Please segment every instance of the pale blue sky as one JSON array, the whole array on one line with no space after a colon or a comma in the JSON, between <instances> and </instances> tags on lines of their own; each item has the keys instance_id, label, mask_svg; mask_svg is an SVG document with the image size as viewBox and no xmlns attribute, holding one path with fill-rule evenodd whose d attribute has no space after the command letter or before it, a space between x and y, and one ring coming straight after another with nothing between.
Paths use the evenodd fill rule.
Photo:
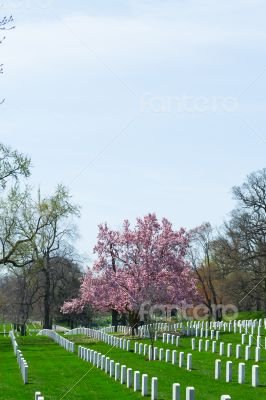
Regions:
<instances>
[{"instance_id":1,"label":"pale blue sky","mask_svg":"<svg viewBox=\"0 0 266 400\"><path fill-rule=\"evenodd\" d=\"M78 223L81 235L78 244L79 249L90 254L95 243L98 223L106 221L117 228L124 218L134 219L149 212L168 217L177 226L193 227L206 220L217 226L227 217L234 204L230 192L232 185L241 183L249 172L265 167L266 136L265 131L265 98L266 76L265 48L266 30L265 26L266 4L263 0L236 0L231 1L205 0L141 0L99 1L9 0L2 9L2 14L12 12L16 21L16 29L8 34L7 39L1 47L1 62L5 62L5 73L0 80L0 94L7 100L0 110L2 141L30 155L34 166L30 183L49 193L59 181L69 186L75 201L82 206L82 217Z\"/></svg>"}]
</instances>

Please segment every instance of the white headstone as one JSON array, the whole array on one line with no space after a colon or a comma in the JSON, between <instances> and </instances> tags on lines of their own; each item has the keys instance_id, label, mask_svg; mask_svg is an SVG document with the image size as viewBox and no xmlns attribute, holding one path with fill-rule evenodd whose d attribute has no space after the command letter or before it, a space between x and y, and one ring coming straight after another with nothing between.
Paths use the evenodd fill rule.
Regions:
<instances>
[{"instance_id":1,"label":"white headstone","mask_svg":"<svg viewBox=\"0 0 266 400\"><path fill-rule=\"evenodd\" d=\"M245 340L246 336L245 334L242 334L241 339L241 344L244 345L245 344Z\"/></svg>"},{"instance_id":2,"label":"white headstone","mask_svg":"<svg viewBox=\"0 0 266 400\"><path fill-rule=\"evenodd\" d=\"M228 358L232 356L232 345L233 344L229 343L227 345L227 356Z\"/></svg>"},{"instance_id":3,"label":"white headstone","mask_svg":"<svg viewBox=\"0 0 266 400\"><path fill-rule=\"evenodd\" d=\"M231 382L232 380L232 364L234 364L230 361L227 361L226 364L226 382Z\"/></svg>"},{"instance_id":4,"label":"white headstone","mask_svg":"<svg viewBox=\"0 0 266 400\"><path fill-rule=\"evenodd\" d=\"M120 378L121 384L125 384L126 382L127 374L127 370L126 365L122 365L121 368L121 376Z\"/></svg>"},{"instance_id":5,"label":"white headstone","mask_svg":"<svg viewBox=\"0 0 266 400\"><path fill-rule=\"evenodd\" d=\"M151 400L157 400L158 398L158 379L155 377L152 378L151 387Z\"/></svg>"},{"instance_id":6,"label":"white headstone","mask_svg":"<svg viewBox=\"0 0 266 400\"><path fill-rule=\"evenodd\" d=\"M241 346L242 345L238 344L236 346L236 357L238 360L241 356Z\"/></svg>"},{"instance_id":7,"label":"white headstone","mask_svg":"<svg viewBox=\"0 0 266 400\"><path fill-rule=\"evenodd\" d=\"M255 362L259 362L261 357L261 352L260 347L256 347L255 352Z\"/></svg>"},{"instance_id":8,"label":"white headstone","mask_svg":"<svg viewBox=\"0 0 266 400\"><path fill-rule=\"evenodd\" d=\"M192 369L192 354L188 353L190 354L187 354L187 370L191 371Z\"/></svg>"},{"instance_id":9,"label":"white headstone","mask_svg":"<svg viewBox=\"0 0 266 400\"><path fill-rule=\"evenodd\" d=\"M158 347L154 347L154 353L153 358L154 360L158 360Z\"/></svg>"},{"instance_id":10,"label":"white headstone","mask_svg":"<svg viewBox=\"0 0 266 400\"><path fill-rule=\"evenodd\" d=\"M115 363L115 379L116 381L120 379L120 363Z\"/></svg>"},{"instance_id":11,"label":"white headstone","mask_svg":"<svg viewBox=\"0 0 266 400\"><path fill-rule=\"evenodd\" d=\"M253 387L257 387L259 384L259 366L257 365L253 365L252 368L252 385Z\"/></svg>"},{"instance_id":12,"label":"white headstone","mask_svg":"<svg viewBox=\"0 0 266 400\"><path fill-rule=\"evenodd\" d=\"M240 384L244 384L245 382L245 363L239 363L238 370L238 383Z\"/></svg>"},{"instance_id":13,"label":"white headstone","mask_svg":"<svg viewBox=\"0 0 266 400\"><path fill-rule=\"evenodd\" d=\"M172 352L172 363L174 366L177 362L177 352L178 351L174 350Z\"/></svg>"},{"instance_id":14,"label":"white headstone","mask_svg":"<svg viewBox=\"0 0 266 400\"><path fill-rule=\"evenodd\" d=\"M132 382L133 374L132 368L128 368L127 371L127 388L130 388L132 386Z\"/></svg>"},{"instance_id":15,"label":"white headstone","mask_svg":"<svg viewBox=\"0 0 266 400\"><path fill-rule=\"evenodd\" d=\"M245 349L245 360L249 360L250 358L250 348L251 350L250 346L246 346Z\"/></svg>"},{"instance_id":16,"label":"white headstone","mask_svg":"<svg viewBox=\"0 0 266 400\"><path fill-rule=\"evenodd\" d=\"M114 376L115 363L114 360L110 360L110 373L109 371L110 377L112 377Z\"/></svg>"},{"instance_id":17,"label":"white headstone","mask_svg":"<svg viewBox=\"0 0 266 400\"><path fill-rule=\"evenodd\" d=\"M180 352L179 355L179 366L180 368L184 366L184 352Z\"/></svg>"},{"instance_id":18,"label":"white headstone","mask_svg":"<svg viewBox=\"0 0 266 400\"><path fill-rule=\"evenodd\" d=\"M140 389L140 373L139 371L135 371L134 374L134 391L139 391Z\"/></svg>"},{"instance_id":19,"label":"white headstone","mask_svg":"<svg viewBox=\"0 0 266 400\"><path fill-rule=\"evenodd\" d=\"M173 383L172 392L172 400L180 400L180 385L179 383L175 383L174 385Z\"/></svg>"},{"instance_id":20,"label":"white headstone","mask_svg":"<svg viewBox=\"0 0 266 400\"><path fill-rule=\"evenodd\" d=\"M142 386L141 393L142 391L142 396L147 396L148 392L148 376L147 374L143 374L142 377Z\"/></svg>"},{"instance_id":21,"label":"white headstone","mask_svg":"<svg viewBox=\"0 0 266 400\"><path fill-rule=\"evenodd\" d=\"M212 343L212 353L216 353L216 343L218 342L214 341Z\"/></svg>"},{"instance_id":22,"label":"white headstone","mask_svg":"<svg viewBox=\"0 0 266 400\"><path fill-rule=\"evenodd\" d=\"M215 377L216 381L218 379L220 379L221 375L221 361L222 360L218 359L216 360L215 361Z\"/></svg>"},{"instance_id":23,"label":"white headstone","mask_svg":"<svg viewBox=\"0 0 266 400\"><path fill-rule=\"evenodd\" d=\"M198 351L201 352L202 350L203 343L202 339L199 339Z\"/></svg>"},{"instance_id":24,"label":"white headstone","mask_svg":"<svg viewBox=\"0 0 266 400\"><path fill-rule=\"evenodd\" d=\"M220 342L220 346L219 355L224 355L224 342Z\"/></svg>"},{"instance_id":25,"label":"white headstone","mask_svg":"<svg viewBox=\"0 0 266 400\"><path fill-rule=\"evenodd\" d=\"M186 400L195 400L195 391L194 387L187 387L186 390Z\"/></svg>"}]
</instances>

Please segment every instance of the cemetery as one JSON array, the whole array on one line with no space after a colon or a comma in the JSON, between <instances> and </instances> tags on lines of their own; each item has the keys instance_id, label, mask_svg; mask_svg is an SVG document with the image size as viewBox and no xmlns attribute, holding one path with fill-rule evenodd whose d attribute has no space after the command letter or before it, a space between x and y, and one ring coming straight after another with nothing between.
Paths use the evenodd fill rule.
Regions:
<instances>
[{"instance_id":1,"label":"cemetery","mask_svg":"<svg viewBox=\"0 0 266 400\"><path fill-rule=\"evenodd\" d=\"M266 227L265 108L265 26L266 2L262 0L215 1L211 0L81 0L69 1L47 0L4 0L0 8L0 101L1 123L0 156L0 400L266 400Z\"/></svg>"},{"instance_id":2,"label":"cemetery","mask_svg":"<svg viewBox=\"0 0 266 400\"><path fill-rule=\"evenodd\" d=\"M184 400L260 400L266 397L266 319L262 304L265 299L263 274L258 277L242 257L246 242L237 251L230 241L231 230L220 239L208 222L190 230L177 228L166 218L159 219L154 213L137 218L134 224L125 219L117 230L104 223L99 225L92 260L86 266L75 261L76 253L72 244L75 227L68 228L71 220L78 215L78 207L73 204L67 190L60 185L52 196L27 203L23 194L23 203L14 204L8 196L7 206L2 213L0 236L4 249L0 260L4 265L0 282L0 399L6 400L121 399ZM259 190L266 193L266 169L248 177L249 203ZM5 148L3 157L26 164L25 157ZM231 266L234 255L245 267L245 271ZM252 188L258 180L263 180L265 188ZM243 198L247 186L246 182L239 190ZM258 256L256 250L250 256L252 261ZM226 276L223 265L230 265ZM246 207L243 203L243 212L246 219ZM14 224L15 232L11 234Z\"/></svg>"},{"instance_id":3,"label":"cemetery","mask_svg":"<svg viewBox=\"0 0 266 400\"><path fill-rule=\"evenodd\" d=\"M139 327L136 337L132 337L130 329L124 326L117 326L117 333L112 326L99 329L77 328L59 334L52 330L42 330L28 337L16 337L12 330L1 336L0 349L1 370L1 391L5 390L5 399L31 399L73 398L78 399L93 398L97 399L110 398L139 398L184 400L209 399L229 400L243 398L250 400L263 398L266 394L266 320L235 320L228 322L210 322L156 323L154 342L151 343L148 326ZM71 392L67 393L68 387Z\"/></svg>"}]
</instances>

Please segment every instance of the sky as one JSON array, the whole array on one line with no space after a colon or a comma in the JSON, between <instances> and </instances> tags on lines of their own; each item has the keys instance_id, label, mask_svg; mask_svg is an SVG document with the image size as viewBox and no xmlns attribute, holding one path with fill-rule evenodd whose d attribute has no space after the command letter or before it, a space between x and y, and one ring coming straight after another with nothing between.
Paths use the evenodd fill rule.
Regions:
<instances>
[{"instance_id":1,"label":"sky","mask_svg":"<svg viewBox=\"0 0 266 400\"><path fill-rule=\"evenodd\" d=\"M79 251L90 256L96 241L98 223L106 222L116 230L127 217L133 224L136 217L155 211L159 218L166 217L176 226L192 228L207 220L215 226L221 225L235 205L231 192L232 186L242 184L247 174L265 167L266 136L265 131L265 101L266 73L265 50L266 28L265 24L266 4L263 0L108 0L91 1L45 0L5 0L0 9L1 16L13 14L16 28L8 32L0 48L0 62L4 64L4 73L0 78L0 97L6 100L0 108L1 142L31 156L33 168L30 182L34 189L41 188L42 193L51 194L59 182L69 187L74 203L81 205L81 217L77 222L80 234L77 244Z\"/></svg>"}]
</instances>

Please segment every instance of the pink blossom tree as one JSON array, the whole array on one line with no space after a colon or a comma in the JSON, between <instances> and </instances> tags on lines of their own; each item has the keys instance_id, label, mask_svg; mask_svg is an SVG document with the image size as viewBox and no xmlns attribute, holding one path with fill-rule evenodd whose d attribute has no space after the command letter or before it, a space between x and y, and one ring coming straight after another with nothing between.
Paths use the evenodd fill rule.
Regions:
<instances>
[{"instance_id":1,"label":"pink blossom tree","mask_svg":"<svg viewBox=\"0 0 266 400\"><path fill-rule=\"evenodd\" d=\"M190 266L185 258L190 238L188 233L182 228L178 231L174 230L171 223L165 217L160 223L155 214L149 214L142 219L138 218L135 226L131 227L129 221L125 220L121 231L112 230L105 224L99 226L98 241L94 249L97 259L92 268L87 273L81 285L79 297L65 303L62 309L64 313L80 312L87 303L99 310L111 310L118 312L127 313L133 334L135 328L139 323L141 317L140 312L144 310L144 305L150 307L156 305L168 304L178 305L185 301L194 301L197 297L197 290Z\"/></svg>"}]
</instances>

